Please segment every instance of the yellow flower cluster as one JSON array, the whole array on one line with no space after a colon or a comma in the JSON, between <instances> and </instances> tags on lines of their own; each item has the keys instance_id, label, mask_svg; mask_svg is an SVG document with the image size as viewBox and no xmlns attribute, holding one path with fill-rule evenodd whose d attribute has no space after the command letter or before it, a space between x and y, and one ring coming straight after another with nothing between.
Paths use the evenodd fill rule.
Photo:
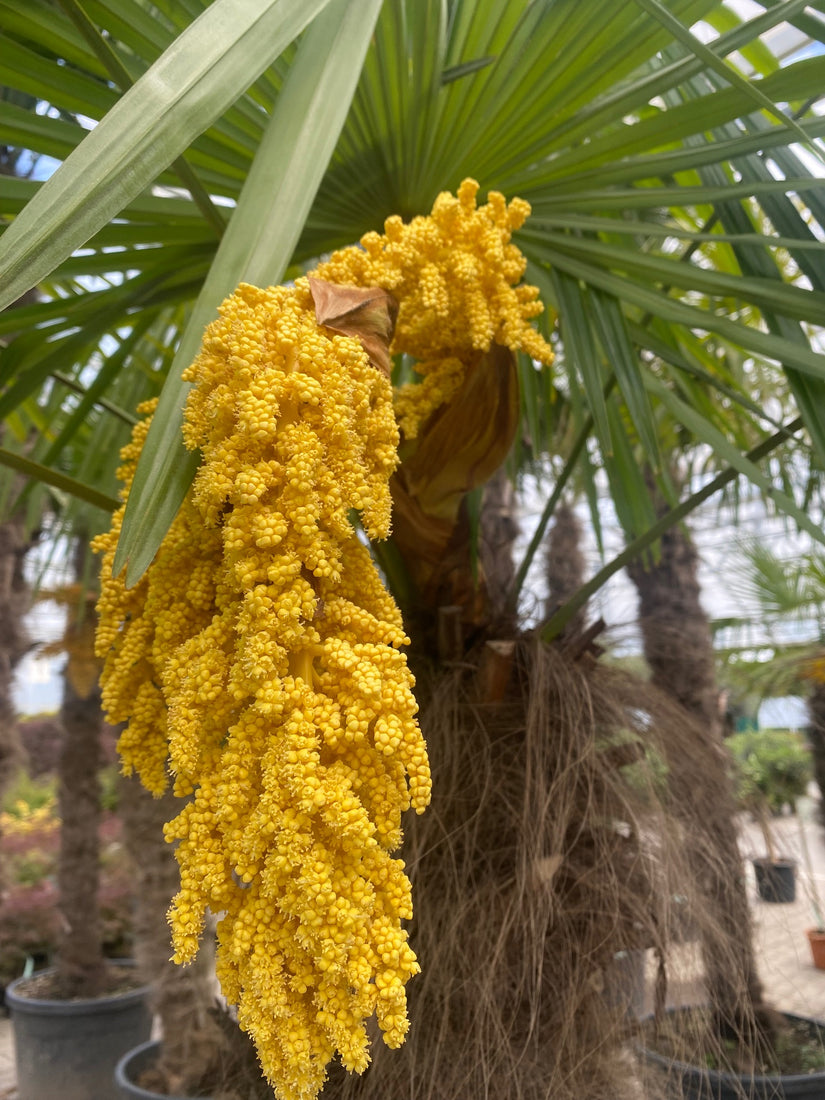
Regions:
<instances>
[{"instance_id":1,"label":"yellow flower cluster","mask_svg":"<svg viewBox=\"0 0 825 1100\"><path fill-rule=\"evenodd\" d=\"M412 439L432 412L456 394L467 372L494 343L524 352L544 364L552 363L553 351L529 322L543 310L536 287L520 283L527 261L510 239L531 211L528 203L516 197L508 204L499 192L489 192L487 204L476 207L477 181L465 179L454 196L445 191L437 197L431 215L416 217L407 225L395 216L386 220L384 236L372 231L361 238L361 249L348 248L333 254L315 273L321 278L340 285L378 286L393 293L400 305L391 352L411 355L423 382L402 387L396 397L396 413L405 436Z\"/></svg>"},{"instance_id":2,"label":"yellow flower cluster","mask_svg":"<svg viewBox=\"0 0 825 1100\"><path fill-rule=\"evenodd\" d=\"M133 591L111 576L111 559L121 520L96 545L105 552L98 649L106 659L104 698L112 720L131 719L119 745L123 761L153 790L163 789L167 753L177 793L193 795L166 831L177 844L182 883L170 916L177 961L194 957L207 906L221 914L217 970L225 995L239 1006L239 1023L254 1036L265 1074L287 1100L314 1096L337 1049L346 1068L362 1071L369 1060L365 1020L375 1012L388 1046L400 1045L408 1028L404 985L419 968L400 922L413 914L404 863L390 855L401 841L401 813L411 805L420 813L430 799L429 765L415 715L413 680L400 647L407 643L399 613L348 517L357 508L370 537L387 536L390 518L388 479L396 464L397 435L389 381L372 364L357 338L330 334L317 325L306 279L291 288L240 287L224 304L187 376L195 383L187 408L185 438L204 455L195 484L150 571ZM127 483L147 429L143 423L125 454Z\"/></svg>"},{"instance_id":3,"label":"yellow flower cluster","mask_svg":"<svg viewBox=\"0 0 825 1100\"><path fill-rule=\"evenodd\" d=\"M204 525L189 495L165 538L161 551L150 569L133 589L126 589L123 576L113 577L112 566L126 504L114 515L111 530L95 538L93 550L103 554L96 640L96 654L105 660L101 676L102 703L112 724L127 723L117 745L126 773L137 771L145 787L159 796L168 784L168 755L167 705L161 690L162 671L170 654L184 641L209 625L213 616L216 587L215 569L221 555L220 530ZM152 400L138 408L145 418L136 425L131 442L121 452L122 464L117 473L124 486L122 497L126 500L156 403Z\"/></svg>"},{"instance_id":4,"label":"yellow flower cluster","mask_svg":"<svg viewBox=\"0 0 825 1100\"><path fill-rule=\"evenodd\" d=\"M413 914L404 863L391 855L401 842L401 813L426 808L431 780L403 647L408 643L400 616L349 516L357 511L370 538L387 537L390 524L389 479L397 463L398 434L390 384L358 339L318 324L307 278L290 287L241 287L225 301L186 377L194 384L186 407L185 441L204 456L194 484L147 575L130 591L111 571L124 509L94 547L104 554L96 653L105 660L102 696L111 722L128 722L119 744L123 765L159 794L173 775L176 793L188 800L166 830L180 864L181 886L170 913L176 960L186 962L195 955L207 908L220 915L217 971L224 991L255 1041L264 1071L282 1100L307 1100L319 1090L336 1050L346 1068L363 1071L369 1060L365 1021L375 1012L387 1045L398 1046L408 1030L404 984L419 968L401 923ZM398 218L318 267L317 277L341 285L384 288L398 299L400 311L392 350L415 357L423 381L402 391L399 406L407 436L459 387L494 341L549 363L552 352L528 322L541 308L533 288L517 286L525 261L509 239L530 208L494 193L477 210L475 182L465 180L456 196L440 195L431 216L404 226ZM127 497L153 408L148 404L118 471Z\"/></svg>"}]
</instances>

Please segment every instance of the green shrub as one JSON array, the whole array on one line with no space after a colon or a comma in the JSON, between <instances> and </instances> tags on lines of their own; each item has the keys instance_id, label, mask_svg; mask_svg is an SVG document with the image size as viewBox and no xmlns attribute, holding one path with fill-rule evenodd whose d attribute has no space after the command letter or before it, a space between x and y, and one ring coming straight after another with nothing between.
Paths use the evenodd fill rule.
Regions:
<instances>
[{"instance_id":1,"label":"green shrub","mask_svg":"<svg viewBox=\"0 0 825 1100\"><path fill-rule=\"evenodd\" d=\"M780 813L786 804L795 809L796 799L804 795L812 776L810 753L802 735L788 730L745 731L728 738L727 743L737 770L739 802L746 809L758 809L763 806L773 813Z\"/></svg>"},{"instance_id":2,"label":"green shrub","mask_svg":"<svg viewBox=\"0 0 825 1100\"><path fill-rule=\"evenodd\" d=\"M29 816L32 812L54 803L56 796L56 779L52 776L32 778L24 769L20 769L5 791L2 801L2 811L18 818Z\"/></svg>"}]
</instances>

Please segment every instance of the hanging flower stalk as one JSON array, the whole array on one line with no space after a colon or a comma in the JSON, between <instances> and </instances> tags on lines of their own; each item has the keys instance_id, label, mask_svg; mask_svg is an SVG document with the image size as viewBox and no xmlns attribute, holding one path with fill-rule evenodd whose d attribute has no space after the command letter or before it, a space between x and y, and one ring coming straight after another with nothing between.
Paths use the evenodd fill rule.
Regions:
<instances>
[{"instance_id":1,"label":"hanging flower stalk","mask_svg":"<svg viewBox=\"0 0 825 1100\"><path fill-rule=\"evenodd\" d=\"M283 1100L314 1097L336 1052L347 1069L362 1072L369 1060L365 1022L374 1012L388 1046L399 1046L408 1030L404 985L419 968L401 922L413 916L409 882L394 852L401 843L401 815L408 807L422 813L430 798L429 768L403 648L407 642L400 614L348 517L357 510L369 538L386 538L390 527L389 479L397 465L398 433L387 372L395 293L400 309L393 349L426 358L425 382L403 397L410 434L450 393L451 359L462 356L462 373L493 338L538 351L540 339L526 322L537 310L534 292L512 287L523 267L508 235L527 207L494 197L474 232L476 184L466 182L458 197L440 196L431 218L416 218L409 228L389 218L386 237L368 234L361 249L346 249L292 288L241 286L223 305L186 377L194 383L186 409L185 442L204 456L193 486L150 571L131 591L110 571L124 509L94 546L104 553L98 651L105 659L104 702L112 722L129 722L118 744L124 766L158 794L173 775L175 793L189 799L166 830L180 863L181 888L169 913L176 961L194 958L207 907L219 914L217 972L224 992L255 1041L264 1072ZM145 419L136 429L119 472L127 494L149 425Z\"/></svg>"}]
</instances>

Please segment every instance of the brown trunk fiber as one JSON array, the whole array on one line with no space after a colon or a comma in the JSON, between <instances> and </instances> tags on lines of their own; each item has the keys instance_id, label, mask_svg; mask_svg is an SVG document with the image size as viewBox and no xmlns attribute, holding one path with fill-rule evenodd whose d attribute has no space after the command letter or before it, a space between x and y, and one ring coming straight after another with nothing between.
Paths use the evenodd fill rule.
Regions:
<instances>
[{"instance_id":1,"label":"brown trunk fiber","mask_svg":"<svg viewBox=\"0 0 825 1100\"><path fill-rule=\"evenodd\" d=\"M16 728L16 715L12 697L13 670L25 651L27 642L22 620L29 603L29 590L23 576L22 562L29 545L22 522L18 519L12 519L0 525L0 794L22 761L22 750Z\"/></svg>"},{"instance_id":2,"label":"brown trunk fiber","mask_svg":"<svg viewBox=\"0 0 825 1100\"><path fill-rule=\"evenodd\" d=\"M660 560L638 562L628 569L639 595L639 619L653 683L695 717L695 742L689 754L673 754L667 761L672 780L682 794L674 808L688 834L699 837L697 860L704 863L693 868L707 907L714 913L723 935L704 938L703 949L708 991L722 1032L752 1042L754 1020L762 1031L771 1029L775 1020L765 1007L753 951L751 920L735 823L736 805L723 743L709 622L700 602L696 553L688 534L678 526L662 536ZM711 861L705 855L710 851L716 855Z\"/></svg>"},{"instance_id":3,"label":"brown trunk fiber","mask_svg":"<svg viewBox=\"0 0 825 1100\"><path fill-rule=\"evenodd\" d=\"M62 921L61 937L57 954L56 996L93 998L106 991L106 968L103 951L99 905L101 792L98 772L102 762L101 742L105 724L101 703L98 661L94 653L95 614L93 593L85 587L88 548L85 536L77 535L73 567L78 581L76 591L67 590L67 624L63 641L68 657L64 672L64 693L60 714L64 740L58 766L58 797L61 820L60 848L57 873L59 905Z\"/></svg>"},{"instance_id":4,"label":"brown trunk fiber","mask_svg":"<svg viewBox=\"0 0 825 1100\"><path fill-rule=\"evenodd\" d=\"M426 814L405 821L404 857L412 879L415 911L410 934L423 970L409 985L411 1030L401 1050L389 1051L376 1041L371 1065L361 1078L332 1067L324 1100L478 1100L616 1100L641 1094L632 1063L622 1054L629 1026L616 981L617 954L652 947L663 956L673 929L672 898L679 892L695 897L682 837L657 797L660 782L647 768L644 743L660 761L662 740L689 742L693 723L681 709L649 685L585 657L573 662L561 648L525 639L489 644L449 670L417 666L421 718L433 770L433 804Z\"/></svg>"},{"instance_id":5,"label":"brown trunk fiber","mask_svg":"<svg viewBox=\"0 0 825 1100\"><path fill-rule=\"evenodd\" d=\"M58 875L59 906L62 919L62 934L57 956L59 997L93 997L102 992L105 974L98 903L100 796L98 773L102 716L99 690L96 685L86 697L78 693L67 676L61 710L65 739L59 763L58 792L61 821L61 836Z\"/></svg>"}]
</instances>

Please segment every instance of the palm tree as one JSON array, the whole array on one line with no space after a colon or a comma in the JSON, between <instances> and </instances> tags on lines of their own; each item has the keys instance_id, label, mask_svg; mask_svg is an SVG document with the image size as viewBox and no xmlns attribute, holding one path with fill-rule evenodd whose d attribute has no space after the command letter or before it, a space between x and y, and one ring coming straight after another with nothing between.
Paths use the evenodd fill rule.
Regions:
<instances>
[{"instance_id":1,"label":"palm tree","mask_svg":"<svg viewBox=\"0 0 825 1100\"><path fill-rule=\"evenodd\" d=\"M35 89L43 108L9 111L0 134L65 162L46 184L0 179L0 206L13 219L0 242L0 267L10 300L35 283L49 295L6 324L0 413L37 418L44 432L32 457L0 451L0 458L105 507L94 471L60 467L89 416L111 423L113 383L147 362L152 340L178 351L155 362L169 375L132 493L120 554L134 580L149 564L190 483L197 460L180 447L181 370L189 363L220 300L239 282L276 283L336 246L352 243L392 213L407 219L429 209L437 193L472 175L483 187L529 199L534 214L516 238L529 261L528 276L561 319L564 356L556 379L527 362L501 371L502 385L475 414L500 427L467 478L467 405L449 419L455 507L432 544L426 599L420 599L424 540L437 527L427 510L425 440L406 459L397 478L395 536L377 555L410 620L416 648L438 632L447 605L459 606L459 657L486 641L490 615L474 570L475 493L503 462L518 428L517 386L523 429L538 457L550 453L558 474L538 531L507 595L512 609L564 485L576 469L591 483L602 466L636 536L632 556L709 494L742 474L770 493L778 508L820 538L797 499L759 464L767 453L788 446L825 455L825 437L817 416L824 365L807 328L823 304L822 205L808 161L824 129L808 94L821 85L825 59L816 55L779 68L758 37L785 20L815 42L824 40L822 19L790 0L745 21L719 0L641 0L608 11L600 1L465 0L217 0L212 4L127 1L88 18L73 0L61 12L45 3L31 20L6 4L1 13L18 48L6 79ZM726 466L702 491L678 506L663 476L656 421L664 412ZM504 694L480 698L481 705L512 706L510 722L535 721L534 685L553 679L545 652L539 660L498 650ZM771 372L799 416L784 423L765 413L731 363ZM636 448L656 473L674 507L657 522ZM487 724L478 742L496 767L514 743ZM588 596L587 584L546 625L544 637L557 633ZM617 795L601 771L587 782L598 806ZM560 394L571 429L560 448L553 409ZM691 29L698 25L721 30L708 46ZM593 726L591 743L575 759L600 760ZM746 78L730 59L738 50L755 73ZM555 886L574 899L574 882L567 871ZM474 681L459 694L479 703ZM568 837L576 835L573 798Z\"/></svg>"},{"instance_id":2,"label":"palm tree","mask_svg":"<svg viewBox=\"0 0 825 1100\"><path fill-rule=\"evenodd\" d=\"M28 643L22 619L30 601L30 593L23 566L25 556L36 538L31 516L14 504L21 487L21 479L10 479L4 488L0 529L0 634L2 641L0 645L0 791L4 790L20 762L21 747L16 729L16 716L12 694L13 670L26 651ZM23 150L2 146L0 150L0 175L17 176ZM37 290L29 290L16 305L29 304L37 300ZM28 99L5 91L1 98L26 103ZM25 438L18 441L23 448L28 444ZM0 445L5 433L0 427Z\"/></svg>"},{"instance_id":3,"label":"palm tree","mask_svg":"<svg viewBox=\"0 0 825 1100\"><path fill-rule=\"evenodd\" d=\"M737 803L722 744L722 720L710 623L700 601L697 552L687 531L679 525L663 534L656 559L651 554L628 565L628 572L639 595L639 623L652 682L695 718L695 756L717 764L707 775L700 809L686 801L674 809L683 816L692 832L706 836L708 846L697 855L696 873L704 895L704 903L728 928L727 942L738 942L740 956L735 966L719 949L715 936L703 943L707 988L723 1032L742 1033L743 1021L754 1008L769 1031L774 1020L764 1003L762 986L758 979L744 871L737 841ZM670 768L679 770L679 756L667 758ZM714 850L714 859L706 860L705 851Z\"/></svg>"},{"instance_id":4,"label":"palm tree","mask_svg":"<svg viewBox=\"0 0 825 1100\"><path fill-rule=\"evenodd\" d=\"M102 944L100 912L97 904L100 870L99 828L101 817L101 793L99 775L104 718L100 702L99 665L94 655L94 591L86 588L83 575L89 558L88 539L80 538L73 547L76 585L66 593L68 620L63 642L67 655L60 719L64 734L58 767L58 794L61 823L57 882L62 929L57 956L54 996L71 998L98 996L106 987L107 976Z\"/></svg>"},{"instance_id":5,"label":"palm tree","mask_svg":"<svg viewBox=\"0 0 825 1100\"><path fill-rule=\"evenodd\" d=\"M747 570L738 587L745 609L754 612L765 640L774 652L770 662L762 661L739 674L753 691L776 693L806 693L809 719L807 731L812 753L815 777L821 793L825 788L825 681L822 674L821 649L825 633L825 559L818 548L810 549L791 560L778 555L767 545L756 540L742 541L741 548ZM797 624L798 639L791 642L780 637L790 624ZM825 810L820 802L820 815L825 824ZM748 621L743 617L736 625L745 625Z\"/></svg>"},{"instance_id":6,"label":"palm tree","mask_svg":"<svg viewBox=\"0 0 825 1100\"><path fill-rule=\"evenodd\" d=\"M28 542L22 517L16 516L0 524L0 619L3 642L0 652L0 790L4 789L20 763L21 749L16 728L16 716L12 695L12 685L14 668L27 649L27 642L23 629L22 618L29 601L29 590L23 576L22 564Z\"/></svg>"}]
</instances>

